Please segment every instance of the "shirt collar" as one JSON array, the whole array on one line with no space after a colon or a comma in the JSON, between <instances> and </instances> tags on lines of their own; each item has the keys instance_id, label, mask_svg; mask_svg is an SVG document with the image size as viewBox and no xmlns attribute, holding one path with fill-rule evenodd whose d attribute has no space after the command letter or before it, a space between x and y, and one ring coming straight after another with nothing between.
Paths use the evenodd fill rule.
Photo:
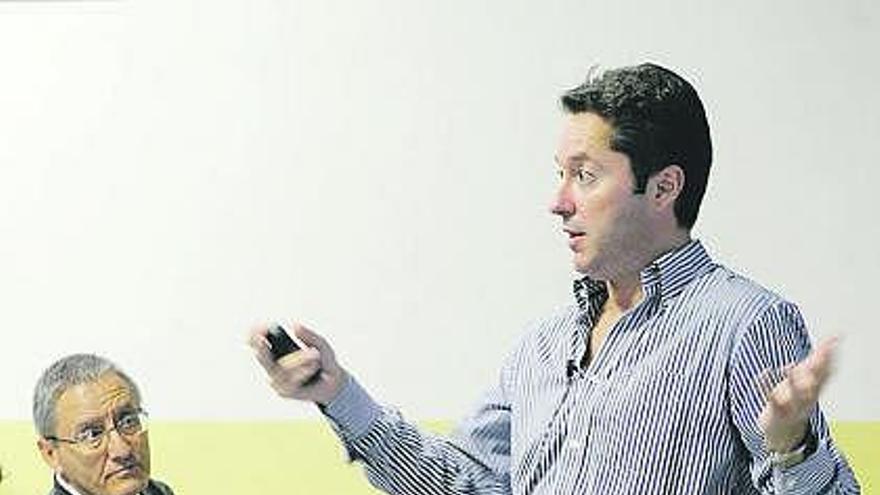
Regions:
<instances>
[{"instance_id":1,"label":"shirt collar","mask_svg":"<svg viewBox=\"0 0 880 495\"><path fill-rule=\"evenodd\" d=\"M645 296L649 298L658 297L663 306L679 294L689 283L713 265L712 259L698 240L692 240L685 244L661 255L640 271L641 283ZM587 276L574 281L574 296L579 308L583 312L593 312L597 305L601 305L607 296L607 290L605 282L594 280Z\"/></svg>"},{"instance_id":2,"label":"shirt collar","mask_svg":"<svg viewBox=\"0 0 880 495\"><path fill-rule=\"evenodd\" d=\"M68 483L64 479L63 477L56 473L55 478L56 483L59 485L67 492L71 495L82 495L81 493Z\"/></svg>"},{"instance_id":3,"label":"shirt collar","mask_svg":"<svg viewBox=\"0 0 880 495\"><path fill-rule=\"evenodd\" d=\"M61 476L57 473L55 473L55 482L65 490L70 495L84 495L76 489L70 484ZM139 492L140 495L144 492Z\"/></svg>"}]
</instances>

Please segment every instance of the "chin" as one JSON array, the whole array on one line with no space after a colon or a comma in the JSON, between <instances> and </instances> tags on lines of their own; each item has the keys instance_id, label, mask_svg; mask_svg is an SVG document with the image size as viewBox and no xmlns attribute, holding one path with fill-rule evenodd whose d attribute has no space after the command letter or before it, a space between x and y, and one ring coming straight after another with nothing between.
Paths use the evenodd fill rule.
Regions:
<instances>
[{"instance_id":1,"label":"chin","mask_svg":"<svg viewBox=\"0 0 880 495\"><path fill-rule=\"evenodd\" d=\"M575 260L574 265L574 270L578 273L586 276L595 281L606 281L610 278L607 270L604 270L592 260Z\"/></svg>"},{"instance_id":2,"label":"chin","mask_svg":"<svg viewBox=\"0 0 880 495\"><path fill-rule=\"evenodd\" d=\"M590 266L576 261L574 263L574 271L582 275L587 275L592 278L593 274L591 273Z\"/></svg>"},{"instance_id":3,"label":"chin","mask_svg":"<svg viewBox=\"0 0 880 495\"><path fill-rule=\"evenodd\" d=\"M107 495L136 495L146 487L148 483L148 477L144 476L135 476L137 477L119 478L110 480L105 486L106 489L104 493Z\"/></svg>"},{"instance_id":4,"label":"chin","mask_svg":"<svg viewBox=\"0 0 880 495\"><path fill-rule=\"evenodd\" d=\"M576 255L573 260L574 270L580 274L590 276L591 278L595 278L597 274L595 267L594 259L590 258L580 255Z\"/></svg>"}]
</instances>

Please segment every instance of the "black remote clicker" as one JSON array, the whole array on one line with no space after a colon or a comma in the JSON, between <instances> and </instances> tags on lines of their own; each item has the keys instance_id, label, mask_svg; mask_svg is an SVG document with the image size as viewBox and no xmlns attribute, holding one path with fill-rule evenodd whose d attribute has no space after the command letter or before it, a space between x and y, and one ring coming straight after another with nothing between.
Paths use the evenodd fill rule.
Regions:
<instances>
[{"instance_id":1,"label":"black remote clicker","mask_svg":"<svg viewBox=\"0 0 880 495\"><path fill-rule=\"evenodd\" d=\"M266 338L270 345L270 351L273 357L276 361L286 355L294 352L300 349L300 346L296 344L281 325L275 325L270 328L266 336Z\"/></svg>"}]
</instances>

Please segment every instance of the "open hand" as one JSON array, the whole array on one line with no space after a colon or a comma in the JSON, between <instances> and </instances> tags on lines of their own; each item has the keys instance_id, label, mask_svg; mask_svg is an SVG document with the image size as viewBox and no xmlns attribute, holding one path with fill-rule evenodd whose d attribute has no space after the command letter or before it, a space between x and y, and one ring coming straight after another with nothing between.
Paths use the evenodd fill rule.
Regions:
<instances>
[{"instance_id":1,"label":"open hand","mask_svg":"<svg viewBox=\"0 0 880 495\"><path fill-rule=\"evenodd\" d=\"M769 451L783 453L788 452L796 448L806 436L810 416L817 403L821 391L831 373L837 338L823 339L806 359L795 365L791 365L779 370L767 370L760 376L759 381L766 403L759 417L759 423L765 435L765 445Z\"/></svg>"}]
</instances>

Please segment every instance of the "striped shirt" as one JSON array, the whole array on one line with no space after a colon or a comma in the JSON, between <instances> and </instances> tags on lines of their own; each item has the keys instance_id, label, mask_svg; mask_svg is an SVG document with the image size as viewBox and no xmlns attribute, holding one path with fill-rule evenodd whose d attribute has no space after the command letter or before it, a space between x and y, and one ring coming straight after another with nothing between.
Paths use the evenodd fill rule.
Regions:
<instances>
[{"instance_id":1,"label":"striped shirt","mask_svg":"<svg viewBox=\"0 0 880 495\"><path fill-rule=\"evenodd\" d=\"M576 303L536 323L504 363L497 384L489 390L473 414L462 422L449 439L422 433L394 410L377 404L352 377L325 410L351 459L362 462L373 485L393 494L779 494L860 493L857 480L830 436L826 422L818 406L810 419L811 428L818 441L816 451L798 465L783 469L771 465L757 418L765 403L757 380L764 370L778 369L805 358L811 348L802 317L794 305L713 261L697 240L656 259L640 273L644 297L611 327L599 351L585 367L580 366L591 330L608 295L605 284L585 277L575 282Z\"/></svg>"}]
</instances>

